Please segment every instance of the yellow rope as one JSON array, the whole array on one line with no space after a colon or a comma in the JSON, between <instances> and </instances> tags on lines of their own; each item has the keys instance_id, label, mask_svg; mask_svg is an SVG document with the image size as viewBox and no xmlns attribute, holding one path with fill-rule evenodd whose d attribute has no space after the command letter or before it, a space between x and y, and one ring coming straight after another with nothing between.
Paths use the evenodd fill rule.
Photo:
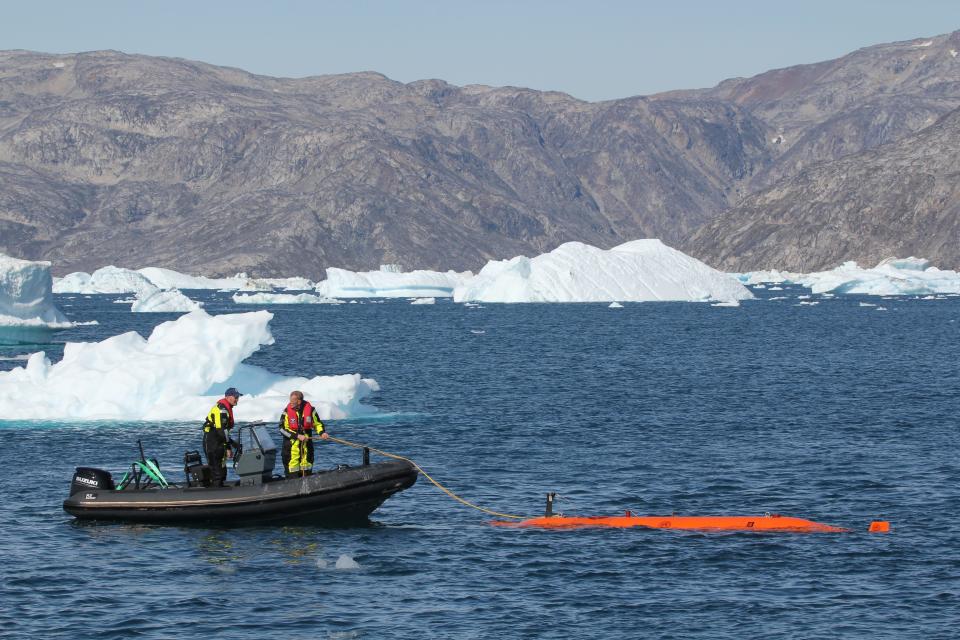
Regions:
<instances>
[{"instance_id":1,"label":"yellow rope","mask_svg":"<svg viewBox=\"0 0 960 640\"><path fill-rule=\"evenodd\" d=\"M524 516L502 513L494 511L481 507L466 500L456 495L433 478L418 464L409 458L383 451L367 445L355 443L334 437L330 435L329 440L348 446L361 449L365 448L378 454L383 456L408 462L416 468L420 474L421 474L442 491L452 498L463 504L472 508L491 515L504 518L521 520L528 519Z\"/></svg>"}]
</instances>

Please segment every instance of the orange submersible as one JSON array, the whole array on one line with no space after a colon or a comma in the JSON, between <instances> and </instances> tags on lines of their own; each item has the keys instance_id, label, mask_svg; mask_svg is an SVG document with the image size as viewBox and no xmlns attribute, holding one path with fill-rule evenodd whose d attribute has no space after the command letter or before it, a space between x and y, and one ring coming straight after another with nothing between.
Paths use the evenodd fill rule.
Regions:
<instances>
[{"instance_id":1,"label":"orange submersible","mask_svg":"<svg viewBox=\"0 0 960 640\"><path fill-rule=\"evenodd\" d=\"M848 533L851 529L815 522L810 520L776 514L768 514L756 516L637 516L628 511L623 516L568 516L552 513L556 493L548 493L545 516L518 521L492 521L493 525L528 528L563 529L586 528L590 527L621 528L643 527L647 528L712 531L750 531L816 533ZM891 529L888 521L875 520L869 526L868 532L886 533Z\"/></svg>"}]
</instances>

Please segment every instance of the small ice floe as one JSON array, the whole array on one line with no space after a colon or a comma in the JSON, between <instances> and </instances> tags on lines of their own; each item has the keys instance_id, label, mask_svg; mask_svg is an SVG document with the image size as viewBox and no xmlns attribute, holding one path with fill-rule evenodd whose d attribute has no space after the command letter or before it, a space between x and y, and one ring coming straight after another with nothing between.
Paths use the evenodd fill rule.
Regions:
<instances>
[{"instance_id":1,"label":"small ice floe","mask_svg":"<svg viewBox=\"0 0 960 640\"><path fill-rule=\"evenodd\" d=\"M486 333L485 332L484 330L472 330L470 332L473 334L481 335Z\"/></svg>"},{"instance_id":2,"label":"small ice floe","mask_svg":"<svg viewBox=\"0 0 960 640\"><path fill-rule=\"evenodd\" d=\"M616 308L623 308L623 306L621 303L614 301L614 302L609 303L608 308L618 309Z\"/></svg>"},{"instance_id":3,"label":"small ice floe","mask_svg":"<svg viewBox=\"0 0 960 640\"><path fill-rule=\"evenodd\" d=\"M766 289L766 285L758 283L759 284L750 285L754 287L752 288L759 289Z\"/></svg>"},{"instance_id":4,"label":"small ice floe","mask_svg":"<svg viewBox=\"0 0 960 640\"><path fill-rule=\"evenodd\" d=\"M797 296L797 299L801 300L806 299L808 299L812 296L808 295L801 295Z\"/></svg>"},{"instance_id":5,"label":"small ice floe","mask_svg":"<svg viewBox=\"0 0 960 640\"><path fill-rule=\"evenodd\" d=\"M723 301L710 304L713 307L739 307L740 305L739 301L735 300L728 301Z\"/></svg>"},{"instance_id":6,"label":"small ice floe","mask_svg":"<svg viewBox=\"0 0 960 640\"><path fill-rule=\"evenodd\" d=\"M886 307L881 306L877 306L875 310L876 311L887 311Z\"/></svg>"},{"instance_id":7,"label":"small ice floe","mask_svg":"<svg viewBox=\"0 0 960 640\"><path fill-rule=\"evenodd\" d=\"M829 293L825 293L820 296L825 299L834 298L835 296L835 294Z\"/></svg>"},{"instance_id":8,"label":"small ice floe","mask_svg":"<svg viewBox=\"0 0 960 640\"><path fill-rule=\"evenodd\" d=\"M777 286L776 286L769 287L769 290L772 291L782 291L783 289L783 287Z\"/></svg>"},{"instance_id":9,"label":"small ice floe","mask_svg":"<svg viewBox=\"0 0 960 640\"><path fill-rule=\"evenodd\" d=\"M346 554L341 554L338 558L335 564L335 568L339 570L350 570L359 569L360 565L350 556Z\"/></svg>"},{"instance_id":10,"label":"small ice floe","mask_svg":"<svg viewBox=\"0 0 960 640\"><path fill-rule=\"evenodd\" d=\"M770 301L784 300L788 298L785 296L776 296L766 299Z\"/></svg>"},{"instance_id":11,"label":"small ice floe","mask_svg":"<svg viewBox=\"0 0 960 640\"><path fill-rule=\"evenodd\" d=\"M813 306L819 304L819 301L802 301L795 305L793 306L803 306L805 305L809 306Z\"/></svg>"},{"instance_id":12,"label":"small ice floe","mask_svg":"<svg viewBox=\"0 0 960 640\"><path fill-rule=\"evenodd\" d=\"M918 299L925 300L931 300L938 299L938 297L933 295L928 295Z\"/></svg>"},{"instance_id":13,"label":"small ice floe","mask_svg":"<svg viewBox=\"0 0 960 640\"><path fill-rule=\"evenodd\" d=\"M5 356L0 356L0 361L28 361L31 354L17 354L19 355Z\"/></svg>"},{"instance_id":14,"label":"small ice floe","mask_svg":"<svg viewBox=\"0 0 960 640\"><path fill-rule=\"evenodd\" d=\"M325 559L319 556L316 560L316 565L318 569L327 569L329 566L329 562Z\"/></svg>"},{"instance_id":15,"label":"small ice floe","mask_svg":"<svg viewBox=\"0 0 960 640\"><path fill-rule=\"evenodd\" d=\"M860 302L859 305L861 307L876 307L877 305L873 303L864 302Z\"/></svg>"},{"instance_id":16,"label":"small ice floe","mask_svg":"<svg viewBox=\"0 0 960 640\"><path fill-rule=\"evenodd\" d=\"M424 297L422 298L417 298L412 300L410 304L417 305L431 305L436 303L436 299L433 297Z\"/></svg>"}]
</instances>

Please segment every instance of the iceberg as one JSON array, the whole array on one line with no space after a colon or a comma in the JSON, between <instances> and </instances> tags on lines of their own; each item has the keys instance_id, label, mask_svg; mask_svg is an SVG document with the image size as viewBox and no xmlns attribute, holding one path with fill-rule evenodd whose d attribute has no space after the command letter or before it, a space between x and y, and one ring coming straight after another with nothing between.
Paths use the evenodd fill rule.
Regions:
<instances>
[{"instance_id":1,"label":"iceberg","mask_svg":"<svg viewBox=\"0 0 960 640\"><path fill-rule=\"evenodd\" d=\"M520 256L509 260L489 262L477 276L456 288L453 299L457 302L475 301L513 303L530 302L688 301L733 301L754 298L753 294L735 278L665 245L657 239L645 239L625 243L607 251L581 242L569 242L548 253L532 258Z\"/></svg>"},{"instance_id":2,"label":"iceberg","mask_svg":"<svg viewBox=\"0 0 960 640\"><path fill-rule=\"evenodd\" d=\"M275 289L279 289L287 291L306 291L315 289L316 283L304 277L290 277L286 278L261 278L260 280Z\"/></svg>"},{"instance_id":3,"label":"iceberg","mask_svg":"<svg viewBox=\"0 0 960 640\"><path fill-rule=\"evenodd\" d=\"M150 291L138 293L131 307L131 311L141 313L148 312L189 312L199 310L203 305L203 303L192 300L177 289L164 291L155 287Z\"/></svg>"},{"instance_id":4,"label":"iceberg","mask_svg":"<svg viewBox=\"0 0 960 640\"><path fill-rule=\"evenodd\" d=\"M0 344L41 342L49 338L53 331L74 326L54 304L52 296L52 281L49 262L37 262L18 259L0 254Z\"/></svg>"},{"instance_id":5,"label":"iceberg","mask_svg":"<svg viewBox=\"0 0 960 640\"><path fill-rule=\"evenodd\" d=\"M53 293L102 294L148 293L157 287L143 275L135 271L110 265L98 269L91 274L80 272L71 273L57 281L53 286Z\"/></svg>"},{"instance_id":6,"label":"iceberg","mask_svg":"<svg viewBox=\"0 0 960 640\"><path fill-rule=\"evenodd\" d=\"M422 298L417 298L411 301L410 304L415 305L431 305L436 303L436 299L433 297L420 297Z\"/></svg>"},{"instance_id":7,"label":"iceberg","mask_svg":"<svg viewBox=\"0 0 960 640\"><path fill-rule=\"evenodd\" d=\"M163 290L184 289L201 290L238 289L244 285L247 280L245 273L233 278L211 278L200 276L192 276L169 269L154 267L146 267L136 271L146 278L155 286Z\"/></svg>"},{"instance_id":8,"label":"iceberg","mask_svg":"<svg viewBox=\"0 0 960 640\"><path fill-rule=\"evenodd\" d=\"M302 390L324 420L372 414L377 410L361 402L380 388L374 380L361 378L360 374L311 377L287 377L242 362L253 353L274 342L268 326L273 315L266 311L211 316L201 309L156 326L147 340L132 331L94 343L66 343L62 361L52 364L43 351L31 354L25 365L0 374L0 415L6 420L76 420L191 421L198 424L227 387L235 386L245 393L235 411L237 421L276 419L294 389ZM56 398L56 402L37 402L37 398Z\"/></svg>"},{"instance_id":9,"label":"iceberg","mask_svg":"<svg viewBox=\"0 0 960 640\"><path fill-rule=\"evenodd\" d=\"M928 260L911 257L906 259L891 258L880 262L876 267L865 269L858 266L856 262L849 261L831 270L796 276L795 282L810 288L813 293L857 294L878 296L952 294L960 293L960 273L950 270L941 270L930 265Z\"/></svg>"},{"instance_id":10,"label":"iceberg","mask_svg":"<svg viewBox=\"0 0 960 640\"><path fill-rule=\"evenodd\" d=\"M135 270L112 266L100 268L92 274L81 272L72 273L57 280L54 285L54 293L100 294L105 293L137 293L143 291L147 283L163 291L175 290L264 291L271 291L275 288L304 291L313 289L315 284L307 278L298 277L282 278L249 278L246 273L239 273L232 277L224 278L215 278L188 275L169 269L157 267L147 267Z\"/></svg>"},{"instance_id":11,"label":"iceberg","mask_svg":"<svg viewBox=\"0 0 960 640\"><path fill-rule=\"evenodd\" d=\"M315 290L323 296L334 298L356 298L379 297L389 298L430 297L451 297L455 288L471 278L473 274L469 271L463 272L448 271L444 273L424 270L404 272L396 265L383 265L379 271L355 272L338 268L326 268L327 279L316 285Z\"/></svg>"},{"instance_id":12,"label":"iceberg","mask_svg":"<svg viewBox=\"0 0 960 640\"><path fill-rule=\"evenodd\" d=\"M234 294L232 298L235 304L241 304L266 305L269 304L342 304L341 300L323 297L307 293L299 294L254 293L252 294Z\"/></svg>"},{"instance_id":13,"label":"iceberg","mask_svg":"<svg viewBox=\"0 0 960 640\"><path fill-rule=\"evenodd\" d=\"M735 277L744 284L748 285L777 284L787 282L792 282L798 274L776 270L765 270L763 271L741 273L735 273L729 274Z\"/></svg>"},{"instance_id":14,"label":"iceberg","mask_svg":"<svg viewBox=\"0 0 960 640\"><path fill-rule=\"evenodd\" d=\"M18 259L0 253L0 325L18 325L45 326L53 328L63 328L71 326L65 315L55 306L52 296L52 281L49 262L37 262Z\"/></svg>"}]
</instances>

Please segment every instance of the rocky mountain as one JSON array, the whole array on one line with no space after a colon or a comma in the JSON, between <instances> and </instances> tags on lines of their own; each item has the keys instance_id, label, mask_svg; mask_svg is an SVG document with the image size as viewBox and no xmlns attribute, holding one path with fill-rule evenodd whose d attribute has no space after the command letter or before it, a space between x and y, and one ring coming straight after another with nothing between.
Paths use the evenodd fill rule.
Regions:
<instances>
[{"instance_id":1,"label":"rocky mountain","mask_svg":"<svg viewBox=\"0 0 960 640\"><path fill-rule=\"evenodd\" d=\"M571 239L606 247L648 236L715 256L704 231L691 246L693 231L740 203L750 194L827 162L911 135L960 104L960 32L946 36L868 48L837 60L727 81L714 88L588 104L561 93L480 86L456 87L436 79L402 84L372 72L296 79L272 78L186 60L129 55L110 51L57 55L16 51L0 52L0 252L23 258L54 260L56 274L110 264L131 267L155 265L210 275L228 275L243 269L253 274L322 276L327 265L365 270L386 262L421 268L478 268L488 259L543 252Z\"/></svg>"},{"instance_id":2,"label":"rocky mountain","mask_svg":"<svg viewBox=\"0 0 960 640\"><path fill-rule=\"evenodd\" d=\"M325 267L370 268L386 261L427 268L478 268L489 258L544 251L572 238L607 247L631 238L651 236L674 241L730 204L729 188L769 162L766 127L742 107L708 98L681 101L633 99L591 105L565 95L508 88L454 87L438 80L402 84L371 73L289 80L263 77L194 62L102 52L62 56L7 51L0 60L0 251L29 258L53 258L58 272L116 263L125 266L158 265L205 273L295 273L319 278Z\"/></svg>"},{"instance_id":3,"label":"rocky mountain","mask_svg":"<svg viewBox=\"0 0 960 640\"><path fill-rule=\"evenodd\" d=\"M945 35L868 47L834 60L770 71L754 77L726 80L713 89L662 94L670 99L709 98L732 102L746 108L768 126L773 133L772 142L778 153L777 160L758 172L751 181L750 189L762 188L816 163L835 159L897 140L932 124L940 117L960 105L960 31Z\"/></svg>"},{"instance_id":4,"label":"rocky mountain","mask_svg":"<svg viewBox=\"0 0 960 640\"><path fill-rule=\"evenodd\" d=\"M873 266L886 257L924 256L941 268L960 268L960 109L956 109L928 128L896 142L830 162L819 164L752 196L700 229L686 245L689 251L714 266L735 272L773 267L806 273L854 259L864 266Z\"/></svg>"}]
</instances>

